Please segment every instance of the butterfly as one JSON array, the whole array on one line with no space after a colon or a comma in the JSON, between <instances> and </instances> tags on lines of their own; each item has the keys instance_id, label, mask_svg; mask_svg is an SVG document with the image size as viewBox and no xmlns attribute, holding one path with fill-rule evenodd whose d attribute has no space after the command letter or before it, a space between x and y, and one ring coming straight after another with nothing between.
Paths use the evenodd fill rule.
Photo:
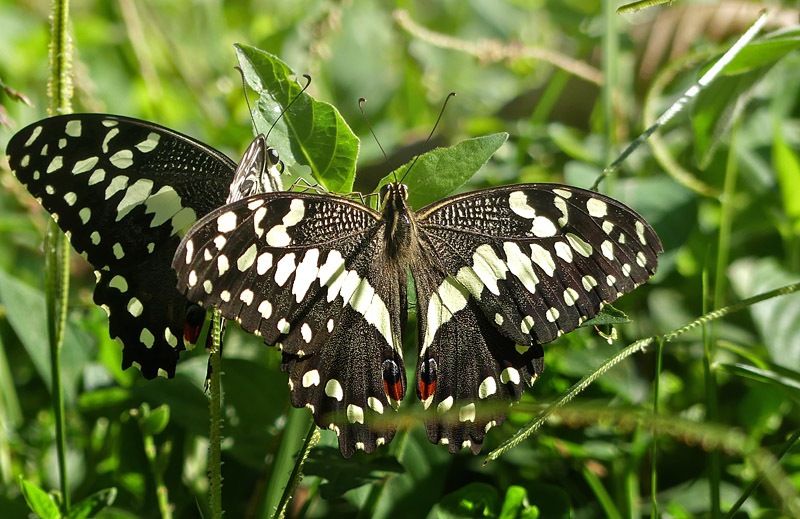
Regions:
<instances>
[{"instance_id":1,"label":"butterfly","mask_svg":"<svg viewBox=\"0 0 800 519\"><path fill-rule=\"evenodd\" d=\"M418 349L413 388L426 409L425 425L430 442L448 445L453 454L466 447L477 455L490 428L503 422L508 401L515 402L544 369L543 346L598 314L601 307L648 280L655 271L662 246L653 228L633 210L603 194L558 184L518 184L480 190L443 199L415 212L408 204L408 188L399 181L382 187L379 212L346 197L310 192L278 192L258 194L218 208L199 219L179 244L173 260L180 292L205 307L216 306L223 315L282 351L282 369L288 372L292 406L309 408L317 424L337 433L341 455L348 458L358 449L368 453L392 440L398 424L395 412L406 393L407 383L402 346L408 315L407 279L409 271L415 285Z\"/></svg>"},{"instance_id":2,"label":"butterfly","mask_svg":"<svg viewBox=\"0 0 800 519\"><path fill-rule=\"evenodd\" d=\"M108 311L110 335L122 343L123 369L136 365L147 379L160 375L173 377L180 352L194 346L203 325L207 311L187 299L176 287L178 280L170 265L183 233L201 217L230 200L263 192L281 190L282 161L261 134L249 145L239 165L215 149L185 135L150 122L115 115L97 114L72 114L43 119L17 132L8 143L7 153L13 173L52 216L74 246L95 268L96 282L93 301Z\"/></svg>"}]
</instances>

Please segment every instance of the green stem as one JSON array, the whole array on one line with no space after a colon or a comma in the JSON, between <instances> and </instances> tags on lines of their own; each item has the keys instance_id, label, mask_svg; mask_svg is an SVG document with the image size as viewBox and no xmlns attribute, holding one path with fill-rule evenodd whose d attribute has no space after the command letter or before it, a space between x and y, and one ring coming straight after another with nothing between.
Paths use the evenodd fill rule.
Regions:
<instances>
[{"instance_id":1,"label":"green stem","mask_svg":"<svg viewBox=\"0 0 800 519\"><path fill-rule=\"evenodd\" d=\"M658 512L657 489L658 491L657 478L658 442L658 435L654 432L652 441L651 472L651 518L656 519L659 517ZM656 340L656 370L654 382L653 414L658 417L659 409L660 375L662 371L663 347L663 340Z\"/></svg>"},{"instance_id":2,"label":"green stem","mask_svg":"<svg viewBox=\"0 0 800 519\"><path fill-rule=\"evenodd\" d=\"M162 519L172 519L172 507L169 502L168 490L163 477L163 471L159 466L157 449L153 435L146 432L142 429L142 435L145 454L148 460L156 488L156 494L158 506ZM165 445L164 448L170 448Z\"/></svg>"},{"instance_id":3,"label":"green stem","mask_svg":"<svg viewBox=\"0 0 800 519\"><path fill-rule=\"evenodd\" d=\"M582 469L582 474L585 480L597 498L605 514L604 515L609 519L622 519L620 512L615 505L613 500L603 485L598 476L584 465Z\"/></svg>"},{"instance_id":4,"label":"green stem","mask_svg":"<svg viewBox=\"0 0 800 519\"><path fill-rule=\"evenodd\" d=\"M46 281L46 304L51 364L51 386L56 428L56 442L63 510L66 514L71 509L66 459L66 434L64 397L61 376L61 351L66 323L66 315L69 287L69 241L52 223L48 227L46 239ZM72 82L71 72L72 60L72 47L69 32L69 0L55 0L52 5L50 53L49 57L50 73L48 92L51 100L49 110L50 114L71 112Z\"/></svg>"},{"instance_id":5,"label":"green stem","mask_svg":"<svg viewBox=\"0 0 800 519\"><path fill-rule=\"evenodd\" d=\"M311 450L319 441L320 435L316 424L312 422L300 451L298 452L295 463L276 510L273 515L273 519L281 519L285 517L286 509L302 477L302 468Z\"/></svg>"},{"instance_id":6,"label":"green stem","mask_svg":"<svg viewBox=\"0 0 800 519\"><path fill-rule=\"evenodd\" d=\"M316 426L307 409L289 408L287 415L287 421L282 434L277 454L274 461L268 482L267 488L259 517L264 519L274 517L279 508L285 490L291 483L291 477L294 472L295 456L301 457L306 442L303 438L308 438L308 434L304 435L309 428L316 431Z\"/></svg>"},{"instance_id":7,"label":"green stem","mask_svg":"<svg viewBox=\"0 0 800 519\"><path fill-rule=\"evenodd\" d=\"M213 519L220 519L223 513L222 508L221 443L222 436L221 398L221 352L220 348L221 340L222 318L218 310L214 310L212 314L212 324L210 333L212 333L212 349L210 353L211 370L209 384L209 412L210 416L209 437L209 458L208 462L209 480L209 502Z\"/></svg>"},{"instance_id":8,"label":"green stem","mask_svg":"<svg viewBox=\"0 0 800 519\"><path fill-rule=\"evenodd\" d=\"M707 418L711 421L716 423L718 419L717 384L715 373L712 366L714 353L713 340L709 333L708 327L704 324L702 328L702 332L704 351L702 364L703 368L705 400ZM716 451L709 451L707 459L711 514L712 519L718 519L720 512L720 492L721 464L720 453ZM702 301L703 313L708 312L709 291L708 282L708 270L704 269L702 277L703 296Z\"/></svg>"},{"instance_id":9,"label":"green stem","mask_svg":"<svg viewBox=\"0 0 800 519\"><path fill-rule=\"evenodd\" d=\"M731 508L726 516L726 519L732 519L750 496L762 482L765 476L764 472L760 472L756 478L751 482L736 502ZM800 439L800 431L795 431L790 438L785 444L777 456L778 460L782 459L785 455Z\"/></svg>"},{"instance_id":10,"label":"green stem","mask_svg":"<svg viewBox=\"0 0 800 519\"><path fill-rule=\"evenodd\" d=\"M619 60L618 51L619 46L617 24L617 16L615 6L617 2L609 0L603 0L603 13L605 28L602 41L603 51L603 73L605 80L603 87L603 110L605 115L606 151L606 164L610 163L614 156L618 137L617 133L616 114L614 98L617 87L617 64Z\"/></svg>"}]
</instances>

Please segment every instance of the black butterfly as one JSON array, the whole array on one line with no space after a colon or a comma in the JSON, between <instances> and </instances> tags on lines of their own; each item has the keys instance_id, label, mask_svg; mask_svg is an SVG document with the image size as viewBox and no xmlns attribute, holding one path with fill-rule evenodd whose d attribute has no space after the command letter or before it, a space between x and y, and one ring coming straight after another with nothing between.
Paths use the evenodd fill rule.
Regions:
<instances>
[{"instance_id":1,"label":"black butterfly","mask_svg":"<svg viewBox=\"0 0 800 519\"><path fill-rule=\"evenodd\" d=\"M416 288L419 350L414 386L426 409L427 434L431 442L448 444L451 453L466 448L479 453L486 432L505 418L502 404L517 400L544 367L542 346L596 315L601 307L646 281L656 269L661 244L654 230L634 211L609 197L582 189L554 184L518 184L449 197L415 212L407 204L407 186L391 182L380 192L381 213L346 198L314 193L278 192L253 196L216 209L198 221L182 240L173 260L180 288L190 300L219 308L224 315L283 351L283 370L288 371L292 405L311 409L317 424L337 432L341 454L348 458L358 449L370 452L393 439L397 425L390 415L406 394L406 377L402 353L402 340L407 318L407 271L412 274Z\"/></svg>"},{"instance_id":2,"label":"black butterfly","mask_svg":"<svg viewBox=\"0 0 800 519\"><path fill-rule=\"evenodd\" d=\"M281 189L280 174L283 168L276 151L268 146L262 134L251 143L238 166L224 154L192 138L150 122L106 114L71 114L44 119L19 131L8 143L7 152L13 172L71 239L71 243L95 267L97 280L93 299L109 313L110 335L123 343L123 369L135 364L147 379L160 375L173 376L180 351L193 347L205 319L205 310L189 301L176 287L177 278L170 265L182 234L201 217L233 198Z\"/></svg>"}]
</instances>

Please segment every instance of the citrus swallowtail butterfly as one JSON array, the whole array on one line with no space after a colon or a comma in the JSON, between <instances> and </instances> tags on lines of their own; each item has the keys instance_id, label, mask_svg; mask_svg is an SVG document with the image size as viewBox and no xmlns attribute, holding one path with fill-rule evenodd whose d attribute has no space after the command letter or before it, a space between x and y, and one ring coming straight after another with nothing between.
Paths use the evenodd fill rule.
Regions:
<instances>
[{"instance_id":1,"label":"citrus swallowtail butterfly","mask_svg":"<svg viewBox=\"0 0 800 519\"><path fill-rule=\"evenodd\" d=\"M233 198L282 189L280 175L283 168L276 151L269 147L261 134L249 146L238 166L224 154L190 137L149 122L114 115L94 114L72 114L43 119L19 131L8 143L7 154L14 174L68 235L73 246L94 266L97 280L93 300L108 311L110 335L123 343L123 369L135 364L147 379L160 375L173 376L180 351L193 347L205 319L205 310L189 301L176 287L177 278L170 265L182 234L199 218Z\"/></svg>"},{"instance_id":2,"label":"citrus swallowtail butterfly","mask_svg":"<svg viewBox=\"0 0 800 519\"><path fill-rule=\"evenodd\" d=\"M398 182L385 185L380 192L381 213L347 198L317 193L279 192L258 195L218 208L204 217L184 236L173 261L180 289L191 300L219 308L222 314L283 351L282 369L288 372L292 405L310 409L318 425L336 431L342 456L349 457L358 449L368 452L392 440L398 425L391 415L404 397L407 384L401 345L407 318L407 271L412 274L416 289L419 346L414 387L426 410L427 436L432 443L448 444L452 453L466 447L478 454L487 430L503 421L505 403L518 400L544 367L542 346L596 315L601 307L646 281L654 273L662 246L654 230L636 212L605 195L558 184L523 184L487 189L447 198L414 212L407 203L407 186Z\"/></svg>"}]
</instances>

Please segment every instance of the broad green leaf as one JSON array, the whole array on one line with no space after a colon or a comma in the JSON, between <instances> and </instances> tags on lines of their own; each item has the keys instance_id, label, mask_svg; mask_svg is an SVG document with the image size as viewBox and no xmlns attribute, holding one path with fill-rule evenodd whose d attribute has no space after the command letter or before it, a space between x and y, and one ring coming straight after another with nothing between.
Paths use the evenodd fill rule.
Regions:
<instances>
[{"instance_id":1,"label":"broad green leaf","mask_svg":"<svg viewBox=\"0 0 800 519\"><path fill-rule=\"evenodd\" d=\"M497 489L489 484L476 482L467 485L445 496L438 504L438 518L443 519L461 519L478 518L497 517L500 510L500 499Z\"/></svg>"},{"instance_id":2,"label":"broad green leaf","mask_svg":"<svg viewBox=\"0 0 800 519\"><path fill-rule=\"evenodd\" d=\"M107 507L111 505L115 501L117 494L117 488L111 487L94 493L77 503L73 505L65 519L90 519L94 517Z\"/></svg>"},{"instance_id":3,"label":"broad green leaf","mask_svg":"<svg viewBox=\"0 0 800 519\"><path fill-rule=\"evenodd\" d=\"M526 488L516 485L511 485L507 490L500 514L498 519L538 519L539 513L537 508L528 504L528 498Z\"/></svg>"},{"instance_id":4,"label":"broad green leaf","mask_svg":"<svg viewBox=\"0 0 800 519\"><path fill-rule=\"evenodd\" d=\"M796 293L767 300L750 307L750 313L765 345L775 363L789 369L800 370L800 294ZM800 281L800 275L785 270L773 257L759 259L753 258L741 259L733 263L728 271L734 289L739 297L743 299L776 288Z\"/></svg>"},{"instance_id":5,"label":"broad green leaf","mask_svg":"<svg viewBox=\"0 0 800 519\"><path fill-rule=\"evenodd\" d=\"M794 50L800 47L800 29L794 29L787 31L783 31L764 38L746 45L721 71L720 75L736 75L766 66L770 66Z\"/></svg>"},{"instance_id":6,"label":"broad green leaf","mask_svg":"<svg viewBox=\"0 0 800 519\"><path fill-rule=\"evenodd\" d=\"M34 484L20 477L19 481L22 492L29 507L35 513L42 519L57 519L62 517L58 507L49 494Z\"/></svg>"},{"instance_id":7,"label":"broad green leaf","mask_svg":"<svg viewBox=\"0 0 800 519\"><path fill-rule=\"evenodd\" d=\"M413 161L403 165L380 181L377 189L397 179L406 184L409 190L409 204L414 208L418 209L439 200L461 186L475 174L508 139L508 133L497 133L491 135L468 139L450 147L435 149L419 156L414 166L404 179L404 175Z\"/></svg>"},{"instance_id":8,"label":"broad green leaf","mask_svg":"<svg viewBox=\"0 0 800 519\"><path fill-rule=\"evenodd\" d=\"M794 232L800 230L800 194L800 158L795 150L787 145L777 124L774 133L774 142L772 150L772 161L781 191L784 211Z\"/></svg>"},{"instance_id":9,"label":"broad green leaf","mask_svg":"<svg viewBox=\"0 0 800 519\"><path fill-rule=\"evenodd\" d=\"M356 163L360 142L334 106L315 99L306 92L301 95L282 116L269 135L268 144L276 148L288 168L295 163L310 167L313 178L328 191L346 193L352 191ZM282 61L273 55L250 46L235 44L236 54L247 83L260 94L254 115L258 132L266 134L282 112L301 91L301 87L294 79L297 75Z\"/></svg>"},{"instance_id":10,"label":"broad green leaf","mask_svg":"<svg viewBox=\"0 0 800 519\"><path fill-rule=\"evenodd\" d=\"M748 44L725 66L717 79L698 94L692 109L692 121L694 130L696 159L701 169L707 168L720 141L728 132L732 123L748 103L754 87L780 59L800 46L800 32L796 29L788 32L777 33L773 36ZM701 70L701 75L713 66L714 60Z\"/></svg>"},{"instance_id":11,"label":"broad green leaf","mask_svg":"<svg viewBox=\"0 0 800 519\"><path fill-rule=\"evenodd\" d=\"M42 291L21 282L0 269L0 301L5 311L5 316L30 357L45 385L49 390L51 383L51 367L44 295ZM67 403L75 402L80 379L88 361L90 339L87 335L68 322L65 332L61 358L62 384Z\"/></svg>"},{"instance_id":12,"label":"broad green leaf","mask_svg":"<svg viewBox=\"0 0 800 519\"><path fill-rule=\"evenodd\" d=\"M759 69L745 73L732 76L718 76L714 82L699 93L692 107L692 124L694 132L695 154L695 159L701 169L707 169L721 140L727 135L732 124L750 100L752 90L765 73L767 69Z\"/></svg>"}]
</instances>

